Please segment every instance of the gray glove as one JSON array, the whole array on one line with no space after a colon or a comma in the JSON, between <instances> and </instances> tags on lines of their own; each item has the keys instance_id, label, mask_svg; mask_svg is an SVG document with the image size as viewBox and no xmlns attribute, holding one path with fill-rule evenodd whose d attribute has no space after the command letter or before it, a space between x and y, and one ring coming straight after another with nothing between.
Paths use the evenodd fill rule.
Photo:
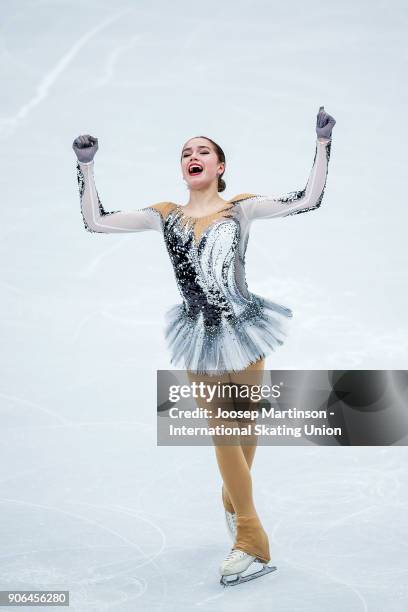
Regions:
<instances>
[{"instance_id":1,"label":"gray glove","mask_svg":"<svg viewBox=\"0 0 408 612\"><path fill-rule=\"evenodd\" d=\"M332 129L336 123L335 119L325 111L323 106L321 106L317 115L316 129L317 137L331 139L332 135Z\"/></svg>"},{"instance_id":2,"label":"gray glove","mask_svg":"<svg viewBox=\"0 0 408 612\"><path fill-rule=\"evenodd\" d=\"M72 147L78 159L78 161L87 163L92 161L98 149L98 139L89 135L79 135L73 142Z\"/></svg>"}]
</instances>

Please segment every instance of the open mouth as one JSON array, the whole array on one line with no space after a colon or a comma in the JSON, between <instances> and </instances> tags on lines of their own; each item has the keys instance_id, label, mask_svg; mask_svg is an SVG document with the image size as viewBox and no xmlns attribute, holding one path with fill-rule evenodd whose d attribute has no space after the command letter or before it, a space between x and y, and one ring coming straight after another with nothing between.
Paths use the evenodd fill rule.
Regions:
<instances>
[{"instance_id":1,"label":"open mouth","mask_svg":"<svg viewBox=\"0 0 408 612\"><path fill-rule=\"evenodd\" d=\"M189 168L188 171L190 175L197 175L203 172L203 167L198 164L193 163Z\"/></svg>"}]
</instances>

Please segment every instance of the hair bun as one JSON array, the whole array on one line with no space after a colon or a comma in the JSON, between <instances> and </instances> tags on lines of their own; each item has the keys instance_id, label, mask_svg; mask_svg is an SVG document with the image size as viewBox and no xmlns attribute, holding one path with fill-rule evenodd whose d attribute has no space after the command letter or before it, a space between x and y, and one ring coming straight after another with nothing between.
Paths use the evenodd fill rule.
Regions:
<instances>
[{"instance_id":1,"label":"hair bun","mask_svg":"<svg viewBox=\"0 0 408 612\"><path fill-rule=\"evenodd\" d=\"M223 180L220 175L218 178L218 192L221 192L225 190L226 188L226 184L224 180Z\"/></svg>"}]
</instances>

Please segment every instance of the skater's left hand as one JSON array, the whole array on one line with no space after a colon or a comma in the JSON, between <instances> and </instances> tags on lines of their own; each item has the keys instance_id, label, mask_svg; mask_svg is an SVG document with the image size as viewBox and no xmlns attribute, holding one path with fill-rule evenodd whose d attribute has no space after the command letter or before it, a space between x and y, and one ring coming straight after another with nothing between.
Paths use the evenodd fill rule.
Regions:
<instances>
[{"instance_id":1,"label":"skater's left hand","mask_svg":"<svg viewBox=\"0 0 408 612\"><path fill-rule=\"evenodd\" d=\"M332 129L336 123L335 119L325 111L323 106L321 106L317 115L316 128L317 137L323 139L331 139L332 135Z\"/></svg>"}]
</instances>

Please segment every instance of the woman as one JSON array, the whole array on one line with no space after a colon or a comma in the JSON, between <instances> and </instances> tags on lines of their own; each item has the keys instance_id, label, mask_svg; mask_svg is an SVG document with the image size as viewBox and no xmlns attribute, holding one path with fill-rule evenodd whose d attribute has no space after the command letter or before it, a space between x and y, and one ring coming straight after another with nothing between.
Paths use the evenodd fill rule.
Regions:
<instances>
[{"instance_id":1,"label":"woman","mask_svg":"<svg viewBox=\"0 0 408 612\"><path fill-rule=\"evenodd\" d=\"M262 376L265 356L283 343L284 332L283 322L293 315L290 309L248 291L245 276L245 253L252 220L287 216L317 209L321 204L325 187L331 147L331 135L335 120L320 106L316 124L317 141L312 169L305 189L279 197L243 193L225 201L217 194L227 187L222 177L226 166L224 151L214 141L202 135L186 141L181 154L181 171L189 190L189 202L183 206L170 202L163 202L132 211L105 211L96 190L93 173L94 156L98 148L98 140L90 135L81 135L74 140L73 147L78 159L77 170L82 215L86 229L91 232L114 233L154 230L162 233L174 270L176 280L183 302L171 308L167 314L166 335L173 365L182 365L188 372L190 380L219 380L239 383L251 376L251 384ZM215 445L217 459L224 484L222 498L235 545L220 568L222 576L241 574L255 559L267 564L270 559L268 539L254 507L250 471L256 448L256 439L249 444L241 443L240 438L225 445L225 440L217 439ZM197 404L209 407L202 397Z\"/></svg>"}]
</instances>

